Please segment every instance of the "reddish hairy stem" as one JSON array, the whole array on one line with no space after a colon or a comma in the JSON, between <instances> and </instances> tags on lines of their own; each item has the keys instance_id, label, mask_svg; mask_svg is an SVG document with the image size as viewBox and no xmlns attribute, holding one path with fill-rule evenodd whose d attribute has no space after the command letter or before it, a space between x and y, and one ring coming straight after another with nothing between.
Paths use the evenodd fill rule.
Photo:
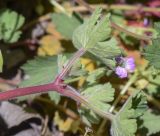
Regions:
<instances>
[{"instance_id":1,"label":"reddish hairy stem","mask_svg":"<svg viewBox=\"0 0 160 136\"><path fill-rule=\"evenodd\" d=\"M66 75L68 71L69 71L72 66L77 60L79 58L86 52L86 51L83 47L79 49L73 56L69 61L61 72L57 77L55 83L56 81L56 84L60 83Z\"/></svg>"},{"instance_id":2,"label":"reddish hairy stem","mask_svg":"<svg viewBox=\"0 0 160 136\"><path fill-rule=\"evenodd\" d=\"M60 87L61 86L59 86L54 83L50 83L48 84L43 85L28 87L22 88L18 88L14 90L11 90L3 92L0 93L0 101L5 100L16 98L16 97L21 96L32 94L46 92L53 90L59 93L61 92Z\"/></svg>"},{"instance_id":3,"label":"reddish hairy stem","mask_svg":"<svg viewBox=\"0 0 160 136\"><path fill-rule=\"evenodd\" d=\"M69 61L65 67L62 71L57 77L55 81L51 83L42 85L29 87L21 88L16 88L18 89L2 92L0 94L0 101L5 100L12 99L16 97L32 94L38 93L47 92L51 90L53 90L63 95L66 95L62 93L64 92L62 91L65 91L65 85L63 85L63 79L69 70L79 57L83 55L85 53L85 49L84 48L80 48L82 49L79 49Z\"/></svg>"}]
</instances>

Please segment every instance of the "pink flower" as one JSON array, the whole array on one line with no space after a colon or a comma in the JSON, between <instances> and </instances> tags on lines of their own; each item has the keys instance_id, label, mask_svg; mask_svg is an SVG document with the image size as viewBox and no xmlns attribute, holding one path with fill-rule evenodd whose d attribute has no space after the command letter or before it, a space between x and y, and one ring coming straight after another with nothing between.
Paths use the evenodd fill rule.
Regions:
<instances>
[{"instance_id":1,"label":"pink flower","mask_svg":"<svg viewBox=\"0 0 160 136\"><path fill-rule=\"evenodd\" d=\"M135 63L134 58L130 57L131 58L125 58L124 62L125 64L125 69L131 73L134 72L135 68Z\"/></svg>"},{"instance_id":2,"label":"pink flower","mask_svg":"<svg viewBox=\"0 0 160 136\"><path fill-rule=\"evenodd\" d=\"M117 59L115 60L119 60L116 62L119 63L120 66L117 66L116 70L115 68L115 73L121 78L125 78L129 75L127 74L130 73L134 72L135 68L135 63L134 58L131 57L127 58L120 57Z\"/></svg>"},{"instance_id":3,"label":"pink flower","mask_svg":"<svg viewBox=\"0 0 160 136\"><path fill-rule=\"evenodd\" d=\"M126 69L122 67L118 66L116 69L116 74L121 78L126 78L128 74Z\"/></svg>"}]
</instances>

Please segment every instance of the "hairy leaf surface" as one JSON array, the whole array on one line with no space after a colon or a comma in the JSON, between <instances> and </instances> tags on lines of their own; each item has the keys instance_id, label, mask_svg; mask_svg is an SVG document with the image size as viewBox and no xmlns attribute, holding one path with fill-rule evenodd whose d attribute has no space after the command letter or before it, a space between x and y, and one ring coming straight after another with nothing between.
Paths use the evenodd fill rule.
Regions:
<instances>
[{"instance_id":1,"label":"hairy leaf surface","mask_svg":"<svg viewBox=\"0 0 160 136\"><path fill-rule=\"evenodd\" d=\"M141 130L146 129L148 130L144 132L146 132L145 136L146 135L148 136L154 134L155 134L159 132L160 132L160 115L158 115L154 113L152 113L152 112L148 110L148 111L144 113L144 115L140 117L140 119L142 123L140 127L140 129L143 129Z\"/></svg>"},{"instance_id":2,"label":"hairy leaf surface","mask_svg":"<svg viewBox=\"0 0 160 136\"><path fill-rule=\"evenodd\" d=\"M142 115L145 110L146 112L146 101L143 93L136 93L135 95L131 96L123 106L119 112L116 115L112 122L111 131L112 136L135 136L136 130L137 132L137 127L136 118Z\"/></svg>"},{"instance_id":3,"label":"hairy leaf surface","mask_svg":"<svg viewBox=\"0 0 160 136\"><path fill-rule=\"evenodd\" d=\"M24 24L24 20L25 20L23 16L19 14L16 13L16 12L9 9L3 9L1 10L0 11L0 39L2 39L6 42L11 43L15 42L19 39L21 32L22 31L17 30Z\"/></svg>"},{"instance_id":4,"label":"hairy leaf surface","mask_svg":"<svg viewBox=\"0 0 160 136\"><path fill-rule=\"evenodd\" d=\"M109 14L101 19L101 15L102 9L98 8L97 8L91 17L87 20L85 20L85 22L74 31L73 36L73 42L75 46L75 47L79 48L83 47L87 49L94 47L97 43L105 40L109 38L111 33L110 21L109 20L110 15Z\"/></svg>"},{"instance_id":5,"label":"hairy leaf surface","mask_svg":"<svg viewBox=\"0 0 160 136\"><path fill-rule=\"evenodd\" d=\"M118 46L118 44L115 38L112 38L108 40L103 42L98 42L93 48L89 49L89 52L93 54L105 64L109 67L112 68L114 68L116 64L116 62L114 58L122 54L121 50Z\"/></svg>"},{"instance_id":6,"label":"hairy leaf surface","mask_svg":"<svg viewBox=\"0 0 160 136\"><path fill-rule=\"evenodd\" d=\"M53 14L52 15L52 21L54 24L56 28L62 35L63 36L68 39L71 39L72 38L73 32L82 22L80 18L75 14L74 14L71 16L65 15L67 14L59 13L55 13Z\"/></svg>"},{"instance_id":7,"label":"hairy leaf surface","mask_svg":"<svg viewBox=\"0 0 160 136\"><path fill-rule=\"evenodd\" d=\"M153 39L153 44L149 46L146 47L143 54L144 54L144 57L148 60L150 64L154 66L155 68L160 69L160 60L159 62L160 58L160 39L155 39L154 41Z\"/></svg>"},{"instance_id":8,"label":"hairy leaf surface","mask_svg":"<svg viewBox=\"0 0 160 136\"><path fill-rule=\"evenodd\" d=\"M89 73L88 77L85 79L91 84L97 83L95 82L102 77L105 73L105 69L103 68L99 68Z\"/></svg>"},{"instance_id":9,"label":"hairy leaf surface","mask_svg":"<svg viewBox=\"0 0 160 136\"><path fill-rule=\"evenodd\" d=\"M98 84L100 85L95 85L91 87L89 87L82 92L82 93L91 104L92 102L93 106L94 106L100 110L103 111L107 112L106 111L110 108L110 104L107 103L110 102L114 99L114 90L111 85L112 84L108 83L103 85Z\"/></svg>"},{"instance_id":10,"label":"hairy leaf surface","mask_svg":"<svg viewBox=\"0 0 160 136\"><path fill-rule=\"evenodd\" d=\"M24 87L29 86L41 85L44 84L54 81L55 77L57 74L58 73L57 58L56 56L51 56L53 57L37 57L34 59L27 62L22 68L25 72L27 76L28 74L28 79L24 80L21 85L22 86Z\"/></svg>"}]
</instances>

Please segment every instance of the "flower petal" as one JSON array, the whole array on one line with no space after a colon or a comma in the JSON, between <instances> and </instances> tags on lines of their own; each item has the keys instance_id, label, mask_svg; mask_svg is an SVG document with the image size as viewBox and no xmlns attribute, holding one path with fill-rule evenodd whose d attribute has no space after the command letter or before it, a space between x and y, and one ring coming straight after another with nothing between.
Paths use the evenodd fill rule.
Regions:
<instances>
[{"instance_id":1,"label":"flower petal","mask_svg":"<svg viewBox=\"0 0 160 136\"><path fill-rule=\"evenodd\" d=\"M121 78L126 78L128 76L127 71L125 68L118 66L115 71L116 74Z\"/></svg>"}]
</instances>

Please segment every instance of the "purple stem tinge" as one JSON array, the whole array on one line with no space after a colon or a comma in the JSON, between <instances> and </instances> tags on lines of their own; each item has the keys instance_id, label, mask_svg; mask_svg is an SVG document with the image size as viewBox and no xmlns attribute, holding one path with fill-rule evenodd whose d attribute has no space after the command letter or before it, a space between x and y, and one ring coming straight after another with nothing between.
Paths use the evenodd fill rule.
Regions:
<instances>
[{"instance_id":1,"label":"purple stem tinge","mask_svg":"<svg viewBox=\"0 0 160 136\"><path fill-rule=\"evenodd\" d=\"M51 84L48 84L36 86L22 88L18 88L16 89L3 92L0 93L0 101L5 100L16 98L16 97L21 96L32 94L46 92L53 90L55 90L55 91L60 93L61 89L60 91L59 86L53 83L49 83Z\"/></svg>"}]
</instances>

